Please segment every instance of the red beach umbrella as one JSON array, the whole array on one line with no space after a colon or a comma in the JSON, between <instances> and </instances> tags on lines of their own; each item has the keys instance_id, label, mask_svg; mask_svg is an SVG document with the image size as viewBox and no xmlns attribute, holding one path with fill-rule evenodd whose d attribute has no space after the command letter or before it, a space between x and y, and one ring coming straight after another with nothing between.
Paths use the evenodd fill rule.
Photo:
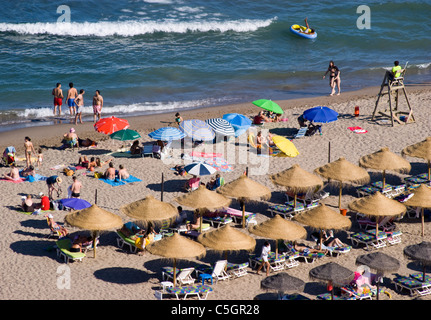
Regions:
<instances>
[{"instance_id":1,"label":"red beach umbrella","mask_svg":"<svg viewBox=\"0 0 431 320\"><path fill-rule=\"evenodd\" d=\"M96 131L104 133L108 135L120 130L126 129L130 126L128 121L124 119L118 118L112 116L108 118L103 118L94 124L94 127Z\"/></svg>"}]
</instances>

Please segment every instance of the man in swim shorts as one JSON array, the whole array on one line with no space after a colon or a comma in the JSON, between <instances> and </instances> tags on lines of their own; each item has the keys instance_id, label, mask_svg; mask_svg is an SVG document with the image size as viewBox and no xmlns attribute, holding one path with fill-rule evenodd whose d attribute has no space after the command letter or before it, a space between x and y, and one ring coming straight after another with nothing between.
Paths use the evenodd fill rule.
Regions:
<instances>
[{"instance_id":1,"label":"man in swim shorts","mask_svg":"<svg viewBox=\"0 0 431 320\"><path fill-rule=\"evenodd\" d=\"M80 181L78 181L76 176L73 176L73 182L71 186L71 197L74 198L79 198L80 196L80 191L82 187L82 185Z\"/></svg>"},{"instance_id":2,"label":"man in swim shorts","mask_svg":"<svg viewBox=\"0 0 431 320\"><path fill-rule=\"evenodd\" d=\"M80 120L81 125L82 123L82 110L84 106L84 101L83 96L85 92L84 89L81 89L79 95L75 98L75 102L77 109L75 117L75 126L77 123L78 117Z\"/></svg>"},{"instance_id":3,"label":"man in swim shorts","mask_svg":"<svg viewBox=\"0 0 431 320\"><path fill-rule=\"evenodd\" d=\"M76 112L76 108L75 99L78 95L78 93L72 82L70 82L69 85L70 89L68 91L66 101L68 105L70 111L70 115L74 116Z\"/></svg>"},{"instance_id":4,"label":"man in swim shorts","mask_svg":"<svg viewBox=\"0 0 431 320\"><path fill-rule=\"evenodd\" d=\"M57 83L55 88L52 91L52 95L54 95L54 115L56 114L57 108L58 106L58 115L61 115L61 113L62 99L64 98L63 93L61 87L61 83Z\"/></svg>"},{"instance_id":5,"label":"man in swim shorts","mask_svg":"<svg viewBox=\"0 0 431 320\"><path fill-rule=\"evenodd\" d=\"M93 107L94 119L94 123L96 123L96 117L97 117L99 121L101 117L101 113L103 105L103 98L100 94L100 90L96 90L95 94L93 97Z\"/></svg>"}]
</instances>

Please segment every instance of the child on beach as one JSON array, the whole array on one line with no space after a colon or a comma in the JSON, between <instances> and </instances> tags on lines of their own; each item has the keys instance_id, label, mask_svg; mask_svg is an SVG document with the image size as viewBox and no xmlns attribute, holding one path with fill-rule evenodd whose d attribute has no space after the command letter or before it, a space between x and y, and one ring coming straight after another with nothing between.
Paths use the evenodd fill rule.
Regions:
<instances>
[{"instance_id":1,"label":"child on beach","mask_svg":"<svg viewBox=\"0 0 431 320\"><path fill-rule=\"evenodd\" d=\"M176 113L175 116L175 123L176 121L177 125L181 125L180 124L183 120L183 119L180 114L181 113Z\"/></svg>"},{"instance_id":2,"label":"child on beach","mask_svg":"<svg viewBox=\"0 0 431 320\"><path fill-rule=\"evenodd\" d=\"M42 164L43 160L43 156L42 149L40 148L38 149L37 160L37 167L40 168Z\"/></svg>"},{"instance_id":3,"label":"child on beach","mask_svg":"<svg viewBox=\"0 0 431 320\"><path fill-rule=\"evenodd\" d=\"M31 143L31 139L29 137L25 137L25 143L24 143L26 162L28 168L32 163L31 162L31 155L32 153L36 155L36 153L32 141Z\"/></svg>"}]
</instances>

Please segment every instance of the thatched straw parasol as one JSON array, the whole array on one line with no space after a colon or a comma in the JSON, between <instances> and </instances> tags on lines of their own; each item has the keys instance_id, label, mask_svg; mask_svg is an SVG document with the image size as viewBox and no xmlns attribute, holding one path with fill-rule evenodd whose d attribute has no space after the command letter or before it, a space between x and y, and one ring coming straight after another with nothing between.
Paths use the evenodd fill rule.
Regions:
<instances>
[{"instance_id":1,"label":"thatched straw parasol","mask_svg":"<svg viewBox=\"0 0 431 320\"><path fill-rule=\"evenodd\" d=\"M277 290L278 292L279 298L281 298L284 292L292 292L292 293L296 292L303 291L305 286L305 282L298 278L291 276L285 272L284 272L271 276L267 277L261 281L261 288L268 290Z\"/></svg>"},{"instance_id":2,"label":"thatched straw parasol","mask_svg":"<svg viewBox=\"0 0 431 320\"><path fill-rule=\"evenodd\" d=\"M380 150L374 153L360 157L359 164L361 167L384 171L383 172L382 181L382 190L385 186L385 171L393 171L403 173L407 173L411 170L411 166L409 162L400 156L390 151L388 147L385 147Z\"/></svg>"},{"instance_id":3,"label":"thatched straw parasol","mask_svg":"<svg viewBox=\"0 0 431 320\"><path fill-rule=\"evenodd\" d=\"M299 225L291 221L284 219L279 215L276 215L274 218L268 219L261 223L253 226L249 228L249 232L261 237L273 239L277 241L280 239L291 241L301 239L306 237L307 233L306 229ZM278 245L276 245L276 256L278 256Z\"/></svg>"},{"instance_id":4,"label":"thatched straw parasol","mask_svg":"<svg viewBox=\"0 0 431 320\"><path fill-rule=\"evenodd\" d=\"M184 259L204 256L206 252L205 248L199 243L195 241L191 240L179 235L178 233L174 233L174 235L170 237L164 237L162 240L156 241L147 246L146 245L146 250L152 254L161 256L169 259L173 259L173 273L174 277L173 282L176 287L176 259Z\"/></svg>"},{"instance_id":5,"label":"thatched straw parasol","mask_svg":"<svg viewBox=\"0 0 431 320\"><path fill-rule=\"evenodd\" d=\"M381 252L376 252L367 254L357 257L356 261L356 265L365 265L372 269L376 270L379 277L383 275L384 272L393 272L398 270L400 266L400 262L395 258L387 255ZM377 281L377 300L379 300L379 287L380 281Z\"/></svg>"},{"instance_id":6,"label":"thatched straw parasol","mask_svg":"<svg viewBox=\"0 0 431 320\"><path fill-rule=\"evenodd\" d=\"M338 264L333 262L328 263L314 268L309 271L309 276L312 278L325 281L329 281L334 285L343 285L353 280L354 276L354 272ZM332 286L331 297L333 301L333 288Z\"/></svg>"},{"instance_id":7,"label":"thatched straw parasol","mask_svg":"<svg viewBox=\"0 0 431 320\"><path fill-rule=\"evenodd\" d=\"M431 265L431 242L427 242L423 241L421 243L405 247L403 251L404 255L410 258L419 262L423 267L423 282L425 282L426 277L426 266L427 266Z\"/></svg>"},{"instance_id":8,"label":"thatched straw parasol","mask_svg":"<svg viewBox=\"0 0 431 320\"><path fill-rule=\"evenodd\" d=\"M401 151L402 156L407 156L419 158L427 160L428 164L428 181L430 181L431 171L431 137L427 137L426 139L422 141L412 145L406 147Z\"/></svg>"},{"instance_id":9,"label":"thatched straw parasol","mask_svg":"<svg viewBox=\"0 0 431 320\"><path fill-rule=\"evenodd\" d=\"M228 206L230 205L231 201L230 199L214 191L210 191L204 186L200 184L199 188L185 195L176 198L175 201L180 204L189 207L197 209L195 210L204 209L215 209ZM202 217L200 220L200 231L202 227Z\"/></svg>"},{"instance_id":10,"label":"thatched straw parasol","mask_svg":"<svg viewBox=\"0 0 431 320\"><path fill-rule=\"evenodd\" d=\"M424 208L431 208L431 188L427 187L424 183L421 186L413 191L413 196L407 200L404 204L404 205L414 207L422 207L421 214L422 232L422 236L424 236Z\"/></svg>"},{"instance_id":11,"label":"thatched straw parasol","mask_svg":"<svg viewBox=\"0 0 431 320\"><path fill-rule=\"evenodd\" d=\"M107 211L101 208L94 204L91 207L83 209L84 210L75 211L65 216L65 221L70 225L82 229L88 230L92 232L94 253L94 259L96 256L96 245L97 235L99 231L108 230L118 228L123 224L121 217L113 213Z\"/></svg>"},{"instance_id":12,"label":"thatched straw parasol","mask_svg":"<svg viewBox=\"0 0 431 320\"><path fill-rule=\"evenodd\" d=\"M346 182L361 184L369 183L370 177L366 170L348 161L343 157L342 157L337 160L320 167L314 170L314 172L325 178L334 180L339 182L339 209L341 209L342 185Z\"/></svg>"},{"instance_id":13,"label":"thatched straw parasol","mask_svg":"<svg viewBox=\"0 0 431 320\"><path fill-rule=\"evenodd\" d=\"M145 198L120 207L120 212L136 220L144 222L156 222L171 219L177 216L178 212L177 208L173 205L156 199L153 196L149 195L145 197Z\"/></svg>"},{"instance_id":14,"label":"thatched straw parasol","mask_svg":"<svg viewBox=\"0 0 431 320\"><path fill-rule=\"evenodd\" d=\"M406 207L402 204L395 200L390 199L378 192L377 191L374 195L368 196L355 200L348 205L349 209L363 214L367 216L372 216L376 217L376 237L378 233L378 222L379 218L389 216L400 216L406 212Z\"/></svg>"},{"instance_id":15,"label":"thatched straw parasol","mask_svg":"<svg viewBox=\"0 0 431 320\"><path fill-rule=\"evenodd\" d=\"M340 230L349 229L351 226L351 221L348 217L344 216L337 212L329 208L324 204L320 204L319 206L301 214L294 217L293 219L298 222L309 226L320 231L320 250L322 246L322 230L331 230L329 229Z\"/></svg>"},{"instance_id":16,"label":"thatched straw parasol","mask_svg":"<svg viewBox=\"0 0 431 320\"><path fill-rule=\"evenodd\" d=\"M277 185L283 186L295 193L294 194L294 208L296 205L297 193L307 192L318 187L322 187L323 183L321 178L301 168L298 164L294 164L292 167L276 174L269 176L272 182Z\"/></svg>"},{"instance_id":17,"label":"thatched straw parasol","mask_svg":"<svg viewBox=\"0 0 431 320\"><path fill-rule=\"evenodd\" d=\"M265 200L270 198L271 194L271 190L265 186L252 180L245 175L241 175L239 178L220 187L217 192L223 195L230 197L235 198L242 203L243 214L242 221L242 227L245 228L245 201L252 201L257 199L261 199Z\"/></svg>"},{"instance_id":18,"label":"thatched straw parasol","mask_svg":"<svg viewBox=\"0 0 431 320\"><path fill-rule=\"evenodd\" d=\"M254 249L256 244L255 239L243 232L233 228L229 225L225 225L212 231L199 235L197 241L205 246L218 251L234 251L245 250L250 251Z\"/></svg>"}]
</instances>

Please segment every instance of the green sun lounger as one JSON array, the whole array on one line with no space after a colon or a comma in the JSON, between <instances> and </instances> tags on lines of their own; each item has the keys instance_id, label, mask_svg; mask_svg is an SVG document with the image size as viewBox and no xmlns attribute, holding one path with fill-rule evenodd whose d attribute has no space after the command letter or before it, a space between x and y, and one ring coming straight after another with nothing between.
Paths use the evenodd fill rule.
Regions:
<instances>
[{"instance_id":1,"label":"green sun lounger","mask_svg":"<svg viewBox=\"0 0 431 320\"><path fill-rule=\"evenodd\" d=\"M76 261L74 260L81 261L81 263L83 259L86 255L81 252L72 252L68 250L70 249L72 244L70 239L62 239L57 241L56 240L57 252L57 256L64 259L65 263L68 263L70 259L71 260Z\"/></svg>"}]
</instances>

